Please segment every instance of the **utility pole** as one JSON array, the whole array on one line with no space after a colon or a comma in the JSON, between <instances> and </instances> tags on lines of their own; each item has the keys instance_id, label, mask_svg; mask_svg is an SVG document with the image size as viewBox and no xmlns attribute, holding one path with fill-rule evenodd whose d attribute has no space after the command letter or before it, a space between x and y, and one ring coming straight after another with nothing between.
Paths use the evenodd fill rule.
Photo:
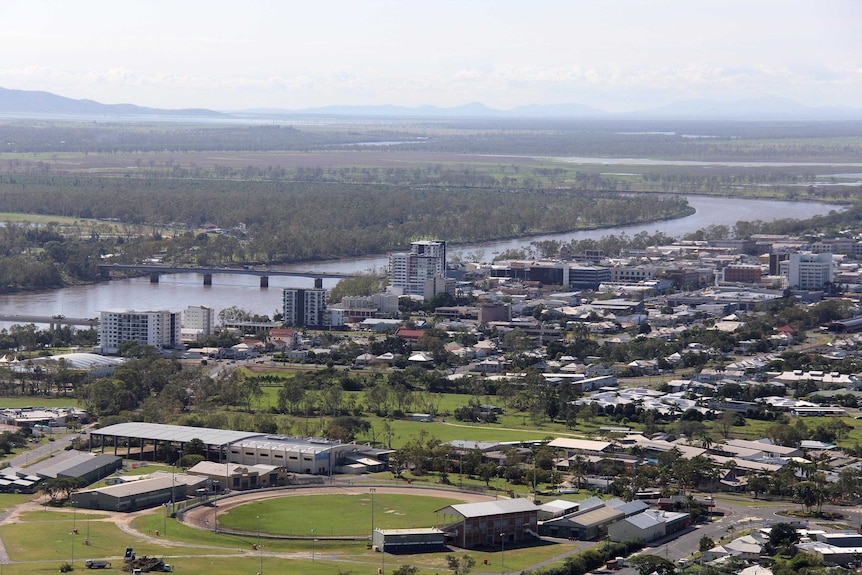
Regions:
<instances>
[{"instance_id":1,"label":"utility pole","mask_svg":"<svg viewBox=\"0 0 862 575\"><path fill-rule=\"evenodd\" d=\"M374 522L374 495L376 491L376 488L370 488L369 490L371 494L371 537L373 542Z\"/></svg>"},{"instance_id":2,"label":"utility pole","mask_svg":"<svg viewBox=\"0 0 862 575\"><path fill-rule=\"evenodd\" d=\"M503 575L505 575L504 557L505 545L505 540L506 534L507 533L504 532L500 533L501 539L501 571Z\"/></svg>"},{"instance_id":3,"label":"utility pole","mask_svg":"<svg viewBox=\"0 0 862 575\"><path fill-rule=\"evenodd\" d=\"M263 575L263 563L262 548L260 540L261 533L260 530L260 516L258 515L256 516L257 522L257 545L259 553L259 570L258 575Z\"/></svg>"}]
</instances>

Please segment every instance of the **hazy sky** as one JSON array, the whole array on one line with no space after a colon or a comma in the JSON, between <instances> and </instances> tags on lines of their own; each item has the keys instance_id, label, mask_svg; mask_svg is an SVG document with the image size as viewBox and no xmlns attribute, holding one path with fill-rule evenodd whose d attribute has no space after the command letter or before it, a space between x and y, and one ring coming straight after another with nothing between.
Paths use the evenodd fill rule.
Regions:
<instances>
[{"instance_id":1,"label":"hazy sky","mask_svg":"<svg viewBox=\"0 0 862 575\"><path fill-rule=\"evenodd\" d=\"M70 97L168 108L201 107L224 110L260 107L292 109L336 104L459 105L477 101L502 110L526 104L582 103L610 111L630 111L690 98L726 100L770 95L788 97L810 106L842 105L862 108L862 0L485 0L0 0L0 87L49 91Z\"/></svg>"}]
</instances>

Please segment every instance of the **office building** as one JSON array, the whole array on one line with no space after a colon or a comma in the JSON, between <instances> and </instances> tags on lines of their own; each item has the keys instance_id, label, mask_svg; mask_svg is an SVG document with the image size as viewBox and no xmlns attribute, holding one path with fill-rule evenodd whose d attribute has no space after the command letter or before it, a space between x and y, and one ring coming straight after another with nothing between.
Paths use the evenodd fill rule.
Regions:
<instances>
[{"instance_id":1,"label":"office building","mask_svg":"<svg viewBox=\"0 0 862 575\"><path fill-rule=\"evenodd\" d=\"M181 313L163 310L153 311L119 310L100 311L99 343L102 353L112 354L118 352L121 344L129 341L162 349L176 348L180 346L181 320Z\"/></svg>"},{"instance_id":2,"label":"office building","mask_svg":"<svg viewBox=\"0 0 862 575\"><path fill-rule=\"evenodd\" d=\"M832 254L828 253L812 254L792 253L788 260L780 263L781 275L787 278L787 286L792 289L809 290L821 289L827 284L833 282L833 263Z\"/></svg>"}]
</instances>

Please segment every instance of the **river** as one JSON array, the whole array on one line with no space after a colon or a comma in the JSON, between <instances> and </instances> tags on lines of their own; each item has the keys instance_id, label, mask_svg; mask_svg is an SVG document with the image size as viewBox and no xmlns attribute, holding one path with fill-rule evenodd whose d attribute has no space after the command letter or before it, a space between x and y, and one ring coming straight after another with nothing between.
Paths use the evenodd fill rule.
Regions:
<instances>
[{"instance_id":1,"label":"river","mask_svg":"<svg viewBox=\"0 0 862 575\"><path fill-rule=\"evenodd\" d=\"M282 277L270 277L270 288L260 288L258 277L233 275L213 276L213 286L204 286L199 274L177 274L161 277L159 284L151 284L148 277L120 280L48 291L0 296L0 314L51 315L86 318L97 317L102 309L166 309L181 311L192 305L203 305L219 310L232 306L271 316L282 308L280 287L312 287L313 279ZM492 253L529 246L532 241L547 239L566 241L600 237L611 234L625 233L631 236L643 231L651 233L659 230L671 236L681 236L712 224L733 226L739 220L771 220L781 218L803 219L835 210L835 205L810 202L788 202L700 196L688 196L688 202L698 211L690 216L670 221L517 239L473 245L450 247L450 254L484 253L485 259L491 259ZM328 272L358 272L382 269L388 265L388 257L378 256L282 266L282 269ZM338 280L324 280L324 287L332 287Z\"/></svg>"}]
</instances>

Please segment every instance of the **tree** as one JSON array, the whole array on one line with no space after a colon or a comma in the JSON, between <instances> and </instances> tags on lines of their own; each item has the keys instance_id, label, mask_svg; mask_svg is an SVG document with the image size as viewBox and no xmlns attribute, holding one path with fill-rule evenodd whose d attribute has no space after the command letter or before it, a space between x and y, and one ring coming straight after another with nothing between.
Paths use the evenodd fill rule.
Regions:
<instances>
[{"instance_id":1,"label":"tree","mask_svg":"<svg viewBox=\"0 0 862 575\"><path fill-rule=\"evenodd\" d=\"M409 565L403 565L393 571L393 575L417 575L419 569L415 566Z\"/></svg>"},{"instance_id":2,"label":"tree","mask_svg":"<svg viewBox=\"0 0 862 575\"><path fill-rule=\"evenodd\" d=\"M44 480L40 488L43 493L49 497L52 504L56 503L60 500L68 499L73 491L82 485L80 478L68 477L63 478L51 478Z\"/></svg>"},{"instance_id":3,"label":"tree","mask_svg":"<svg viewBox=\"0 0 862 575\"><path fill-rule=\"evenodd\" d=\"M725 440L729 439L730 434L733 426L737 424L738 414L730 411L724 411L718 423L721 433Z\"/></svg>"},{"instance_id":4,"label":"tree","mask_svg":"<svg viewBox=\"0 0 862 575\"><path fill-rule=\"evenodd\" d=\"M497 465L491 462L487 462L478 466L476 470L477 475L486 483L486 487L490 487L490 480L496 475L497 471Z\"/></svg>"},{"instance_id":5,"label":"tree","mask_svg":"<svg viewBox=\"0 0 862 575\"><path fill-rule=\"evenodd\" d=\"M662 557L654 555L638 555L630 559L629 562L636 567L640 575L649 575L653 573L658 573L658 575L673 575L675 572L675 566L671 561Z\"/></svg>"},{"instance_id":6,"label":"tree","mask_svg":"<svg viewBox=\"0 0 862 575\"><path fill-rule=\"evenodd\" d=\"M183 447L183 453L187 455L204 455L206 450L206 446L202 440L198 438L191 438Z\"/></svg>"},{"instance_id":7,"label":"tree","mask_svg":"<svg viewBox=\"0 0 862 575\"><path fill-rule=\"evenodd\" d=\"M452 571L453 575L467 575L475 565L475 559L471 556L466 554L460 557L458 557L451 555L447 555L446 558L448 568Z\"/></svg>"},{"instance_id":8,"label":"tree","mask_svg":"<svg viewBox=\"0 0 862 575\"><path fill-rule=\"evenodd\" d=\"M782 522L773 526L769 534L769 546L777 553L786 554L791 549L793 545L799 541L799 535L794 527L787 523Z\"/></svg>"},{"instance_id":9,"label":"tree","mask_svg":"<svg viewBox=\"0 0 862 575\"><path fill-rule=\"evenodd\" d=\"M715 543L713 539L705 535L700 538L699 543L699 549L700 553L704 553L715 546Z\"/></svg>"},{"instance_id":10,"label":"tree","mask_svg":"<svg viewBox=\"0 0 862 575\"><path fill-rule=\"evenodd\" d=\"M753 494L756 500L759 493L764 493L770 488L770 479L768 476L760 474L756 474L748 478L748 488Z\"/></svg>"}]
</instances>

